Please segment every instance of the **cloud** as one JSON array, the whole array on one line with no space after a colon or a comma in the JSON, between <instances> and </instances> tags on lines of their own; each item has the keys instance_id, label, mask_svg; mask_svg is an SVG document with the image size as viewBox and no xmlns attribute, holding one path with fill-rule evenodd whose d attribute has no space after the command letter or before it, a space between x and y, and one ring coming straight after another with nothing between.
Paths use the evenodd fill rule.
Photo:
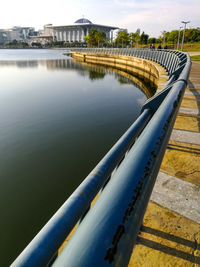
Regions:
<instances>
[{"instance_id":1,"label":"cloud","mask_svg":"<svg viewBox=\"0 0 200 267\"><path fill-rule=\"evenodd\" d=\"M114 0L114 4L118 5L122 7L129 8L134 8L139 9L143 8L146 9L151 8L155 6L155 1L143 1L131 0L133 1L127 0L123 0L125 1L119 0Z\"/></svg>"},{"instance_id":2,"label":"cloud","mask_svg":"<svg viewBox=\"0 0 200 267\"><path fill-rule=\"evenodd\" d=\"M199 18L200 2L196 0L192 0L193 3L184 0L175 2L170 0L164 1L159 1L155 0L150 3L145 0L140 2L135 0L129 1L114 0L114 3L122 7L122 9L127 10L124 14L122 13L121 19L118 20L118 24L125 28L128 28L129 31L134 31L138 28L152 36L159 36L163 30L169 31L174 29L178 29L181 24L181 20L187 20L191 21L190 26L197 27L198 25ZM128 9L124 7L130 7Z\"/></svg>"},{"instance_id":3,"label":"cloud","mask_svg":"<svg viewBox=\"0 0 200 267\"><path fill-rule=\"evenodd\" d=\"M2 12L0 20L0 28L7 27L12 27L13 25L30 26L34 26L37 28L42 28L45 23L52 23L55 25L64 25L71 24L83 15L94 23L117 26L121 28L127 28L129 32L134 32L139 28L143 31L151 36L159 36L161 31L165 30L169 31L174 29L178 29L182 20L188 20L192 22L186 27L196 27L200 26L200 18L199 14L200 6L200 0L163 0L97 0L79 0L75 1L65 0L42 0L35 0L35 4L31 8L31 14L26 0L20 0L16 1L12 1L12 9L10 9L10 1L2 1L1 8Z\"/></svg>"},{"instance_id":4,"label":"cloud","mask_svg":"<svg viewBox=\"0 0 200 267\"><path fill-rule=\"evenodd\" d=\"M143 104L147 101L146 96L144 96L140 98L136 101L141 105L145 105Z\"/></svg>"}]
</instances>

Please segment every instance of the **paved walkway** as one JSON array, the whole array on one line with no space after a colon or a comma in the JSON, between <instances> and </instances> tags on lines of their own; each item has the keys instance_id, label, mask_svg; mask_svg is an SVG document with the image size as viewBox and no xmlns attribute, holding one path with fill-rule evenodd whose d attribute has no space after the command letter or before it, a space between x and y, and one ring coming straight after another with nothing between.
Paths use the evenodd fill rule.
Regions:
<instances>
[{"instance_id":1,"label":"paved walkway","mask_svg":"<svg viewBox=\"0 0 200 267\"><path fill-rule=\"evenodd\" d=\"M187 53L191 56L196 55L200 55L200 51L196 52L189 52Z\"/></svg>"},{"instance_id":2,"label":"paved walkway","mask_svg":"<svg viewBox=\"0 0 200 267\"><path fill-rule=\"evenodd\" d=\"M138 243L135 247L130 261L129 266L134 267L144 266L148 267L183 266L200 266L200 64L193 62L187 88L174 127L162 164L144 219L141 231L138 237ZM160 81L159 88L162 88L166 81L165 79Z\"/></svg>"}]
</instances>

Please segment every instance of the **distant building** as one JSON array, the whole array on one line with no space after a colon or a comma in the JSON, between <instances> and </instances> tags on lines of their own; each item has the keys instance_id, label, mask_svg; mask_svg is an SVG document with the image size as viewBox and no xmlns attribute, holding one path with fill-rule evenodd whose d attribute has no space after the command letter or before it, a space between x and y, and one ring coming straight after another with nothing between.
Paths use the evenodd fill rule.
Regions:
<instances>
[{"instance_id":1,"label":"distant building","mask_svg":"<svg viewBox=\"0 0 200 267\"><path fill-rule=\"evenodd\" d=\"M84 37L88 35L91 28L98 30L104 31L106 35L106 36L111 42L113 39L113 30L118 29L117 27L101 25L99 24L94 24L90 21L88 19L82 18L78 20L73 24L72 25L60 26L53 26L52 24L48 24L44 26L44 35L47 36L49 35L52 36L54 41L76 42L84 42Z\"/></svg>"},{"instance_id":2,"label":"distant building","mask_svg":"<svg viewBox=\"0 0 200 267\"><path fill-rule=\"evenodd\" d=\"M6 42L7 42L7 32L5 30L1 29L0 30L0 44L2 44Z\"/></svg>"},{"instance_id":3,"label":"distant building","mask_svg":"<svg viewBox=\"0 0 200 267\"><path fill-rule=\"evenodd\" d=\"M21 34L21 38L26 40L27 39L28 39L33 36L36 36L37 34L37 33L33 27L21 27L21 31L20 29Z\"/></svg>"},{"instance_id":4,"label":"distant building","mask_svg":"<svg viewBox=\"0 0 200 267\"><path fill-rule=\"evenodd\" d=\"M26 27L14 26L13 28L7 29L0 29L0 43L11 42L14 40L20 41L24 41L28 40L31 36L35 36L37 33L33 27Z\"/></svg>"},{"instance_id":5,"label":"distant building","mask_svg":"<svg viewBox=\"0 0 200 267\"><path fill-rule=\"evenodd\" d=\"M141 31L139 27L136 31L137 34L138 32L139 36Z\"/></svg>"}]
</instances>

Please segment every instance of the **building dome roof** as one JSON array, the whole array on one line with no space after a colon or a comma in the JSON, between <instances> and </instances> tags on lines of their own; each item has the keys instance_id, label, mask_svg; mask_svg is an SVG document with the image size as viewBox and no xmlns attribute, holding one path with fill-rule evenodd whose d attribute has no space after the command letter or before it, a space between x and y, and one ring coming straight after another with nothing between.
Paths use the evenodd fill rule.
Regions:
<instances>
[{"instance_id":1,"label":"building dome roof","mask_svg":"<svg viewBox=\"0 0 200 267\"><path fill-rule=\"evenodd\" d=\"M93 23L89 20L84 18L80 18L82 19L77 19L79 20L75 21L75 23L82 24L91 24Z\"/></svg>"}]
</instances>

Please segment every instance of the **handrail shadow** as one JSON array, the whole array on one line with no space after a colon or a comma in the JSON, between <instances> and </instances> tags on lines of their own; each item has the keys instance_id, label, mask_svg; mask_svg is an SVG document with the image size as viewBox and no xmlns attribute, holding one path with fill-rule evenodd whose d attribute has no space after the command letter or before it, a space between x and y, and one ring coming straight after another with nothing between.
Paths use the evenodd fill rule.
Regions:
<instances>
[{"instance_id":1,"label":"handrail shadow","mask_svg":"<svg viewBox=\"0 0 200 267\"><path fill-rule=\"evenodd\" d=\"M191 263L195 263L200 264L200 257L198 256L193 255L183 251L173 248L148 239L143 237L139 235L137 238L137 244L140 244L145 246L162 252L191 262ZM174 235L155 229L142 225L141 228L141 232L149 233L149 234L166 239L173 242L186 246L195 250L196 250L200 249L200 245L195 241L194 242Z\"/></svg>"},{"instance_id":2,"label":"handrail shadow","mask_svg":"<svg viewBox=\"0 0 200 267\"><path fill-rule=\"evenodd\" d=\"M169 143L167 147L168 150L174 150L183 152L188 153L197 154L195 155L200 155L200 149L196 148L189 147L181 145L175 144L171 144Z\"/></svg>"}]
</instances>

